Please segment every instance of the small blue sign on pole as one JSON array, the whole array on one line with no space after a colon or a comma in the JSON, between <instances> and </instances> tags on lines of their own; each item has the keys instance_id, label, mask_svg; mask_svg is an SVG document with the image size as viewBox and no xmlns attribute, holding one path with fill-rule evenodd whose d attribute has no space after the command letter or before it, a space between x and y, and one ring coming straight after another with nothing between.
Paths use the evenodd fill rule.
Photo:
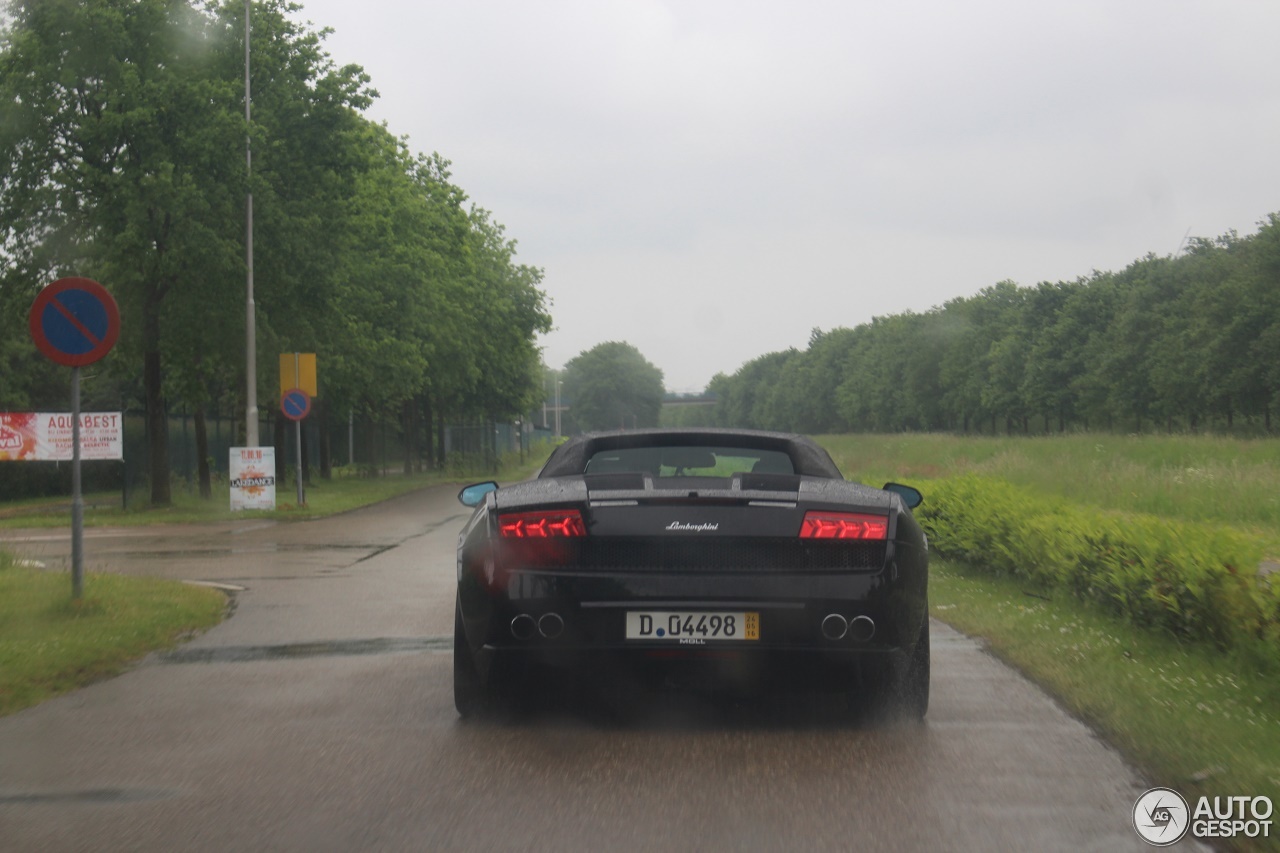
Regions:
<instances>
[{"instance_id":1,"label":"small blue sign on pole","mask_svg":"<svg viewBox=\"0 0 1280 853\"><path fill-rule=\"evenodd\" d=\"M295 422L296 467L297 485L297 504L299 508L305 506L305 497L302 478L302 468L303 464L301 442L302 442L301 421L309 414L311 407L311 397L304 389L294 388L285 392L281 398L281 411L285 417Z\"/></svg>"},{"instance_id":2,"label":"small blue sign on pole","mask_svg":"<svg viewBox=\"0 0 1280 853\"><path fill-rule=\"evenodd\" d=\"M281 400L281 410L285 417L291 420L298 421L303 419L309 414L311 407L311 399L305 390L295 388L283 393Z\"/></svg>"}]
</instances>

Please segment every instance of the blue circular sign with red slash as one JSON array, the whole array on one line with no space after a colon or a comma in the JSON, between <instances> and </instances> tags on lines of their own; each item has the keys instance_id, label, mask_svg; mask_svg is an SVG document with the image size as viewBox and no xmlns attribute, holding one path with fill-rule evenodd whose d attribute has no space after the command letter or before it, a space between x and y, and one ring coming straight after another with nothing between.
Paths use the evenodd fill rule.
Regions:
<instances>
[{"instance_id":1,"label":"blue circular sign with red slash","mask_svg":"<svg viewBox=\"0 0 1280 853\"><path fill-rule=\"evenodd\" d=\"M281 410L285 417L291 420L298 421L303 419L309 414L311 407L311 397L304 389L295 388L283 393L281 400Z\"/></svg>"},{"instance_id":2,"label":"blue circular sign with red slash","mask_svg":"<svg viewBox=\"0 0 1280 853\"><path fill-rule=\"evenodd\" d=\"M120 323L118 307L110 293L98 282L85 278L70 277L60 279L45 287L37 296L32 306L29 319L31 337L41 353L56 363L71 367L85 366L100 360L112 349L118 338Z\"/></svg>"}]
</instances>

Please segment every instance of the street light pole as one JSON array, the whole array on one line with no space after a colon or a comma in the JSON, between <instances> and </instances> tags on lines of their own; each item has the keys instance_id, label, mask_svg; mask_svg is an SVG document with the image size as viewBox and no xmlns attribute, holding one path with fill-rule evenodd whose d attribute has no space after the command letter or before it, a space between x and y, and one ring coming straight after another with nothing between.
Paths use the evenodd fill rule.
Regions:
<instances>
[{"instance_id":1,"label":"street light pole","mask_svg":"<svg viewBox=\"0 0 1280 853\"><path fill-rule=\"evenodd\" d=\"M256 377L256 312L254 295L253 220L253 198L251 188L252 168L250 124L251 118L250 68L250 22L251 0L245 0L245 35L244 39L245 55L245 79L246 161L247 192L246 203L246 265L247 269L246 290L246 447L259 447L259 432Z\"/></svg>"},{"instance_id":2,"label":"street light pole","mask_svg":"<svg viewBox=\"0 0 1280 853\"><path fill-rule=\"evenodd\" d=\"M557 379L555 393L555 414L556 436L558 439L561 435L561 399L560 392L562 381Z\"/></svg>"}]
</instances>

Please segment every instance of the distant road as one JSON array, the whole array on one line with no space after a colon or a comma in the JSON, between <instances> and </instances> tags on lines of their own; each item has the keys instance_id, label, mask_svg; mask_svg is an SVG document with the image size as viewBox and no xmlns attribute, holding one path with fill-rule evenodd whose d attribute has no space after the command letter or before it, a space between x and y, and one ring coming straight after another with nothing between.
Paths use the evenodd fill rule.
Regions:
<instances>
[{"instance_id":1,"label":"distant road","mask_svg":"<svg viewBox=\"0 0 1280 853\"><path fill-rule=\"evenodd\" d=\"M975 850L1148 850L1130 827L1130 809L1146 785L1116 754L1027 682L983 652L978 644L935 622L933 701L927 724L836 725L673 701L652 717L626 724L565 712L509 723L461 723L453 710L450 679L455 539L466 512L443 486L330 520L285 524L257 521L214 526L86 531L86 567L243 586L233 618L169 656L153 656L131 672L0 720L0 849L21 851L426 850ZM56 566L70 550L66 532L4 531L0 545Z\"/></svg>"}]
</instances>

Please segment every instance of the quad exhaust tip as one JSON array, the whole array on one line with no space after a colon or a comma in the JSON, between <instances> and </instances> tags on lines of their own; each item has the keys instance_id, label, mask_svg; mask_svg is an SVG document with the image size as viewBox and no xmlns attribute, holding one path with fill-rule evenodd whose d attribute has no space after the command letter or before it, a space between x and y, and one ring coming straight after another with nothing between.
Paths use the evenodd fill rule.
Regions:
<instances>
[{"instance_id":1,"label":"quad exhaust tip","mask_svg":"<svg viewBox=\"0 0 1280 853\"><path fill-rule=\"evenodd\" d=\"M842 639L847 633L849 626L848 621L840 614L833 613L826 616L821 623L821 629L824 636L829 640L836 641Z\"/></svg>"},{"instance_id":2,"label":"quad exhaust tip","mask_svg":"<svg viewBox=\"0 0 1280 853\"><path fill-rule=\"evenodd\" d=\"M821 630L824 637L831 641L838 641L847 637L858 642L867 642L875 635L875 623L870 617L863 615L856 616L851 621L839 614L833 613L825 616L821 624Z\"/></svg>"},{"instance_id":3,"label":"quad exhaust tip","mask_svg":"<svg viewBox=\"0 0 1280 853\"><path fill-rule=\"evenodd\" d=\"M538 621L537 625L539 633L545 638L550 639L555 639L564 631L564 620L555 612L544 614Z\"/></svg>"},{"instance_id":4,"label":"quad exhaust tip","mask_svg":"<svg viewBox=\"0 0 1280 853\"><path fill-rule=\"evenodd\" d=\"M565 626L563 618L555 612L547 613L536 619L531 614L520 614L514 617L510 624L510 632L515 639L522 641L528 641L539 635L547 639L554 639L562 634Z\"/></svg>"},{"instance_id":5,"label":"quad exhaust tip","mask_svg":"<svg viewBox=\"0 0 1280 853\"><path fill-rule=\"evenodd\" d=\"M849 635L855 640L861 642L869 641L875 634L876 627L874 622L871 618L864 615L860 615L851 620L848 627Z\"/></svg>"},{"instance_id":6,"label":"quad exhaust tip","mask_svg":"<svg viewBox=\"0 0 1280 853\"><path fill-rule=\"evenodd\" d=\"M537 624L531 615L525 614L520 614L513 618L510 624L510 629L512 636L521 641L526 641L532 638L535 634L537 630Z\"/></svg>"}]
</instances>

